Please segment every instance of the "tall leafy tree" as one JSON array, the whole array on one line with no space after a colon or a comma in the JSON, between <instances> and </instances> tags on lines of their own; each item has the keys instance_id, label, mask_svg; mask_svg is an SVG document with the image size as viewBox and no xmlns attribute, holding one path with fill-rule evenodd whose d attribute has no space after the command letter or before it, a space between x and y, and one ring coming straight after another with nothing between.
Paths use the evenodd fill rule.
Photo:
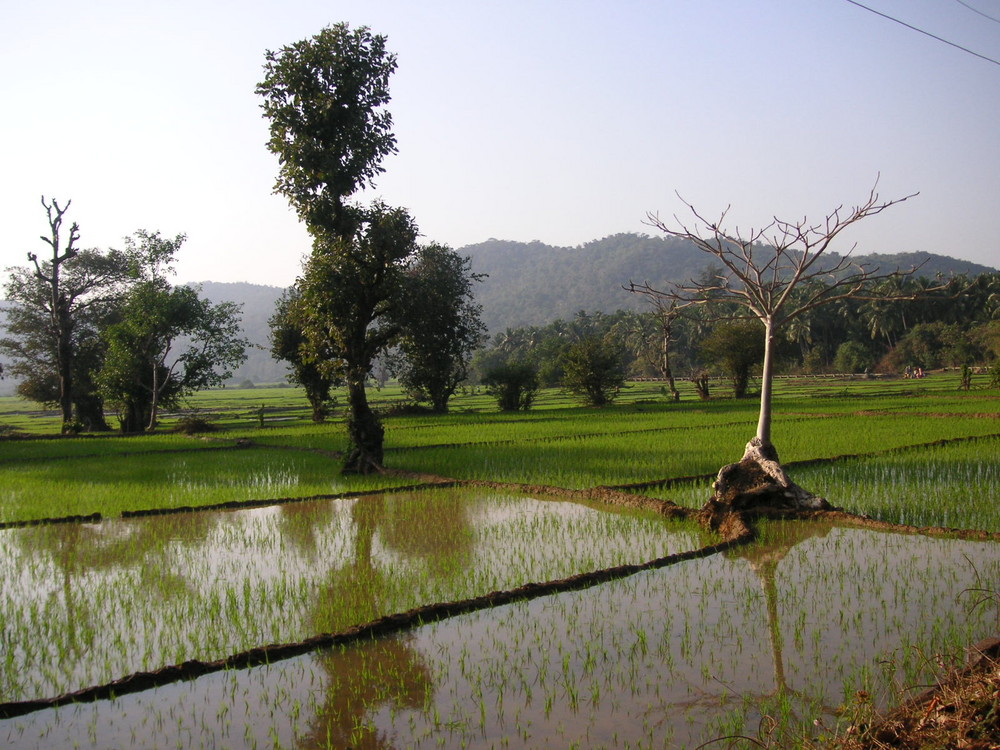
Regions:
<instances>
[{"instance_id":1,"label":"tall leafy tree","mask_svg":"<svg viewBox=\"0 0 1000 750\"><path fill-rule=\"evenodd\" d=\"M473 351L480 346L485 337L485 327L481 320L481 307L475 303L474 286L483 276L472 273L470 260L443 245L431 244L420 248L406 275L402 311L400 350L402 359L397 372L401 383L415 399L429 402L435 412L445 412L450 398L460 383L466 378Z\"/></svg>"},{"instance_id":2,"label":"tall leafy tree","mask_svg":"<svg viewBox=\"0 0 1000 750\"><path fill-rule=\"evenodd\" d=\"M385 37L372 34L366 26L352 30L343 22L323 29L319 34L265 55L264 78L256 88L265 117L270 121L269 150L279 157L279 173L274 190L287 198L313 237L313 250L298 284L305 313L303 325L308 357L319 360L330 347L339 352L349 397L349 433L352 445L344 470L363 472L378 470L382 465L384 429L367 401L365 383L375 358L393 342L399 331L390 314L399 301L403 268L415 249L416 227L405 210L389 208L380 203L366 209L350 202L351 197L383 171L382 160L397 149L390 113L384 108L389 100L388 81L396 66L395 56L387 51Z\"/></svg>"},{"instance_id":3,"label":"tall leafy tree","mask_svg":"<svg viewBox=\"0 0 1000 750\"><path fill-rule=\"evenodd\" d=\"M346 384L349 406L348 431L352 446L344 465L344 471L366 473L382 468L384 429L367 399L366 383L376 357L398 341L401 331L399 315L407 265L416 250L417 227L406 210L377 203L368 209L353 208L357 230L352 237L316 241L312 252L296 285L302 301L303 348L307 356L320 359L324 352L337 352L339 360L328 363L328 367L338 369Z\"/></svg>"},{"instance_id":4,"label":"tall leafy tree","mask_svg":"<svg viewBox=\"0 0 1000 750\"><path fill-rule=\"evenodd\" d=\"M385 108L389 101L389 79L396 67L396 56L386 51L386 37L372 34L367 26L352 30L345 22L327 27L314 36L265 54L264 77L255 90L262 98L263 115L271 122L268 149L279 158L280 168L274 191L286 197L312 234L350 237L355 218L345 207L349 198L361 188L372 185L374 178L383 171L382 159L397 150L391 115Z\"/></svg>"}]
</instances>

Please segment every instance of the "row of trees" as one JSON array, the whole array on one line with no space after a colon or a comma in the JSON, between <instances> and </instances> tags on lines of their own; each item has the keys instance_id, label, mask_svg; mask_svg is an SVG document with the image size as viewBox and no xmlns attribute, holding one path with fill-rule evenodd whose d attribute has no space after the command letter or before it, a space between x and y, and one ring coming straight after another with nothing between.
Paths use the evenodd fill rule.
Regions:
<instances>
[{"instance_id":1,"label":"row of trees","mask_svg":"<svg viewBox=\"0 0 1000 750\"><path fill-rule=\"evenodd\" d=\"M368 403L366 385L377 361L386 362L413 395L443 412L483 334L469 262L442 245L419 245L417 224L405 209L355 199L383 171L382 160L396 151L387 84L397 64L381 36L340 24L265 56L264 77L256 89L271 130L268 147L280 160L274 191L286 197L312 236L312 249L294 286L281 301L272 321L273 355L291 363L295 378L305 386L317 420L324 416L334 384L343 384L348 391L350 448L344 471L370 472L382 468L384 428ZM758 447L770 448L770 382L786 348L798 346L804 360L817 356L862 360L866 347L873 358L883 340L894 352L916 322L907 309L890 307L942 293L952 314L958 289L852 263L849 253L830 264L816 262L846 228L901 201L880 202L874 188L865 202L847 212L837 209L816 225L778 220L744 237L724 230L725 212L716 223L705 220L690 205L695 227L669 226L651 214L650 223L668 235L692 243L715 263L701 278L662 289L631 282L629 291L647 296L654 306L648 315L580 316L570 323L554 322L552 336L535 336L539 331L506 332L478 359L482 378L505 404L526 409L539 382L559 382L598 406L614 398L629 365L640 361L666 379L677 398L673 372L681 356L705 397L704 367L713 360L726 362L738 396L746 392L751 363L762 362ZM118 406L124 429L155 428L158 409L191 389L221 381L242 353L234 310L201 302L193 292L173 289L165 274L183 237L170 242L142 232L123 253L87 254L74 248L80 234L74 224L65 243L60 235L64 209L42 202L49 213L51 260L29 257L33 267L13 279L7 295L46 324L38 345L26 346L26 335L4 342L26 376L31 356L46 357L52 377L47 398L60 404L67 427L73 415L99 423L102 410L86 398L109 399ZM968 312L987 328L972 332L970 317L951 323L936 314L926 326L957 325L972 341L960 356L974 357L976 342L989 341L995 316L995 280L985 280ZM954 342L956 330L925 330L920 357ZM71 292L67 282L87 258L106 275ZM830 320L869 321L868 338L832 335ZM185 335L195 344L186 349L174 345Z\"/></svg>"},{"instance_id":2,"label":"row of trees","mask_svg":"<svg viewBox=\"0 0 1000 750\"><path fill-rule=\"evenodd\" d=\"M239 308L231 303L211 304L190 287L171 285L174 261L186 236L167 238L142 230L125 239L124 250L79 249L80 231L77 223L64 227L71 201L64 205L42 198L50 233L40 238L49 246L46 256L28 253L29 266L7 269L10 278L3 289L7 300L6 335L0 341L0 350L11 362L8 373L19 378L18 393L31 400L60 408L63 433L109 429L104 416L106 406L117 411L122 432L134 433L155 429L161 408L174 407L183 396L193 391L222 383L245 358L246 341L241 336Z\"/></svg>"},{"instance_id":3,"label":"row of trees","mask_svg":"<svg viewBox=\"0 0 1000 750\"><path fill-rule=\"evenodd\" d=\"M571 320L557 320L547 325L509 329L493 337L488 347L475 353L472 376L477 382L507 381L514 376L528 386L533 381L523 373L524 367L534 374L535 386L563 386L582 395L584 403L599 404L615 396L622 377L650 377L662 379L674 399L679 398L675 377L690 378L704 399L709 396L707 375L728 377L736 397L745 397L764 360L764 343L757 321L741 318L738 306L719 299L712 307L658 304L654 298L647 312L621 311L610 314L581 311ZM775 342L775 368L784 373L861 373L865 371L902 373L907 366L928 369L990 363L1000 359L1000 274L984 274L973 279L957 276L940 285L918 276L869 283L863 299L846 298L832 302L821 313L803 314L789 324ZM580 361L591 382L605 382L604 390L591 398L581 386ZM577 367L566 368L571 359ZM599 348L603 356L592 355Z\"/></svg>"},{"instance_id":4,"label":"row of trees","mask_svg":"<svg viewBox=\"0 0 1000 750\"><path fill-rule=\"evenodd\" d=\"M485 329L481 321L481 307L474 302L474 285L479 276L471 272L468 260L442 244L417 245L410 256L391 266L394 289L386 294L385 304L373 322L380 332L376 354L371 359L367 375L372 376L374 367L381 366L385 377L395 376L413 400L427 404L433 412L446 413L450 398L469 375L471 353L485 342ZM346 385L347 371L340 337L329 335L331 327L316 329L322 322L350 318L358 312L351 303L350 278L343 267L332 267L317 260L307 264L308 273L282 295L270 320L272 356L290 365L289 380L302 386L312 409L312 421L323 422L336 402L330 396L333 388Z\"/></svg>"}]
</instances>

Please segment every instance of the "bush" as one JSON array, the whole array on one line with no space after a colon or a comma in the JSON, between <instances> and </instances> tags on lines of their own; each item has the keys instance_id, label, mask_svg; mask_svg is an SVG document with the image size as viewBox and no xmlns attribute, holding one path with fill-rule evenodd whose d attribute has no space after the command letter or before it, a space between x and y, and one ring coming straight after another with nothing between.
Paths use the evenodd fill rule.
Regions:
<instances>
[{"instance_id":1,"label":"bush","mask_svg":"<svg viewBox=\"0 0 1000 750\"><path fill-rule=\"evenodd\" d=\"M180 418L172 431L188 435L217 431L218 427L203 417L191 416Z\"/></svg>"},{"instance_id":2,"label":"bush","mask_svg":"<svg viewBox=\"0 0 1000 750\"><path fill-rule=\"evenodd\" d=\"M601 338L591 336L584 339L568 347L560 359L564 371L563 384L568 390L579 396L589 405L600 407L611 403L616 397L625 381L625 364L621 351Z\"/></svg>"},{"instance_id":3,"label":"bush","mask_svg":"<svg viewBox=\"0 0 1000 750\"><path fill-rule=\"evenodd\" d=\"M531 364L514 362L501 364L493 367L488 370L481 381L491 395L495 397L501 411L509 411L528 410L533 403L539 387L538 375L536 369Z\"/></svg>"},{"instance_id":4,"label":"bush","mask_svg":"<svg viewBox=\"0 0 1000 750\"><path fill-rule=\"evenodd\" d=\"M839 346L836 353L834 363L835 368L838 373L860 373L872 367L875 362L875 357L867 346L857 341L846 341Z\"/></svg>"}]
</instances>

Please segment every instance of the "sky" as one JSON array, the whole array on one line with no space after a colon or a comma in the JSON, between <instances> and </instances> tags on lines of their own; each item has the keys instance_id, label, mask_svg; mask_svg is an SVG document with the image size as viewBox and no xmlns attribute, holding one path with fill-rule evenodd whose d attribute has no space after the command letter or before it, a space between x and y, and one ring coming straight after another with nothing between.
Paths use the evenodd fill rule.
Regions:
<instances>
[{"instance_id":1,"label":"sky","mask_svg":"<svg viewBox=\"0 0 1000 750\"><path fill-rule=\"evenodd\" d=\"M113 248L138 229L188 237L178 256L177 282L238 281L283 286L294 283L310 240L284 198L272 192L278 169L254 87L263 78L264 51L279 49L341 21L385 35L399 65L389 85L398 153L387 158L375 188L361 197L408 208L426 240L460 247L494 238L571 247L620 232L657 233L647 222L650 211L668 220L686 210L682 198L713 219L729 207L727 227L744 231L778 218L820 220L835 208L863 203L875 183L882 199L916 196L852 227L832 250L866 253L928 251L1000 267L1000 244L993 223L1000 211L1000 67L843 0L453 0L145 0L51 0L42 4L0 0L0 129L0 269L25 265L27 252L50 253L39 237L49 231L40 198L72 203L66 216L80 225L79 247ZM863 0L868 7L995 60L1000 60L1000 0Z\"/></svg>"}]
</instances>

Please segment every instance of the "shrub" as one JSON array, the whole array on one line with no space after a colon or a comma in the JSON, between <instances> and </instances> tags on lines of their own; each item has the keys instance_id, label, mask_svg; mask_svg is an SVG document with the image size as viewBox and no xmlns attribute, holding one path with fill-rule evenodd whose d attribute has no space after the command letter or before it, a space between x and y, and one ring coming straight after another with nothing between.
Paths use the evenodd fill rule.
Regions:
<instances>
[{"instance_id":1,"label":"shrub","mask_svg":"<svg viewBox=\"0 0 1000 750\"><path fill-rule=\"evenodd\" d=\"M189 435L216 431L219 428L214 424L203 417L191 416L180 418L172 430L175 432Z\"/></svg>"},{"instance_id":2,"label":"shrub","mask_svg":"<svg viewBox=\"0 0 1000 750\"><path fill-rule=\"evenodd\" d=\"M620 350L600 337L591 336L569 346L560 358L564 372L563 384L568 390L582 398L586 404L600 407L611 403L618 394L625 381L625 370L624 359Z\"/></svg>"},{"instance_id":3,"label":"shrub","mask_svg":"<svg viewBox=\"0 0 1000 750\"><path fill-rule=\"evenodd\" d=\"M872 367L875 362L875 358L869 348L860 342L848 340L839 346L836 353L834 363L835 368L838 373L860 373Z\"/></svg>"},{"instance_id":4,"label":"shrub","mask_svg":"<svg viewBox=\"0 0 1000 750\"><path fill-rule=\"evenodd\" d=\"M536 369L530 364L518 362L500 364L488 370L481 381L491 395L495 397L501 411L507 411L528 410L533 403L539 387L538 374Z\"/></svg>"}]
</instances>

